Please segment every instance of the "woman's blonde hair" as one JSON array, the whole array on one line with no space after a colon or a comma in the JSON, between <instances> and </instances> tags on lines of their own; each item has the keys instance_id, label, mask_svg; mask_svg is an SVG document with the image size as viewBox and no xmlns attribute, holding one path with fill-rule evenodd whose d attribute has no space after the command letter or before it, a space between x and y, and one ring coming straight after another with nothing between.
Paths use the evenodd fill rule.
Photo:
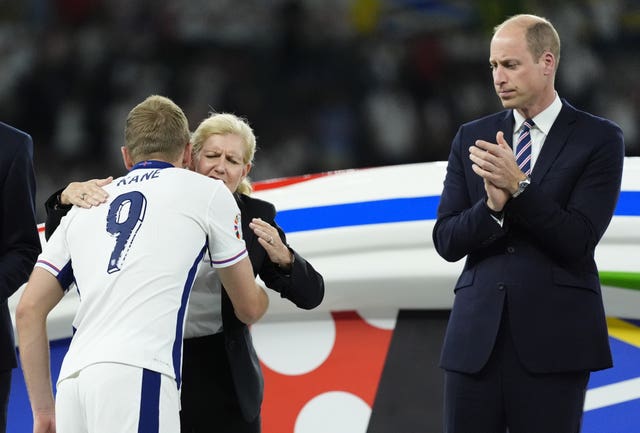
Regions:
<instances>
[{"instance_id":1,"label":"woman's blonde hair","mask_svg":"<svg viewBox=\"0 0 640 433\"><path fill-rule=\"evenodd\" d=\"M191 136L192 150L192 156L196 161L204 143L211 135L219 135L234 134L240 137L244 147L242 156L244 164L252 163L256 149L256 138L252 129L246 120L231 113L212 113L209 117L203 120L198 126ZM235 192L248 195L252 192L252 187L249 178L245 177L238 186Z\"/></svg>"}]
</instances>

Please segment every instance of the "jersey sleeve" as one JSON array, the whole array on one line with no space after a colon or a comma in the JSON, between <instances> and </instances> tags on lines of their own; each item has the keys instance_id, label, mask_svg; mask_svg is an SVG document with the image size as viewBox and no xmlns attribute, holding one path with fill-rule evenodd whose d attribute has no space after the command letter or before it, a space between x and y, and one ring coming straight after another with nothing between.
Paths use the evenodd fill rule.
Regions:
<instances>
[{"instance_id":1,"label":"jersey sleeve","mask_svg":"<svg viewBox=\"0 0 640 433\"><path fill-rule=\"evenodd\" d=\"M241 214L236 202L232 195L225 186L217 189L209 208L208 226L209 248L212 266L218 268L230 266L236 263L248 255L242 233Z\"/></svg>"},{"instance_id":2,"label":"jersey sleeve","mask_svg":"<svg viewBox=\"0 0 640 433\"><path fill-rule=\"evenodd\" d=\"M42 251L37 260L34 266L42 268L52 274L59 282L65 292L69 290L70 286L75 282L67 240L66 234L69 221L73 218L74 213L78 209L73 209L68 216L63 217L59 226L44 246Z\"/></svg>"}]
</instances>

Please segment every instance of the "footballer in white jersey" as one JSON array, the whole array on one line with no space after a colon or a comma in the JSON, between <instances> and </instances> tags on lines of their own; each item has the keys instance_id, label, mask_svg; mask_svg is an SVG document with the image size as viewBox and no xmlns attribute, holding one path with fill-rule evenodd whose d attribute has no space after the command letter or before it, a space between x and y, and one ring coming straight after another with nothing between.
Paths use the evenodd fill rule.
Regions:
<instances>
[{"instance_id":1,"label":"footballer in white jersey","mask_svg":"<svg viewBox=\"0 0 640 433\"><path fill-rule=\"evenodd\" d=\"M209 254L214 268L233 265L247 255L241 231L240 212L232 196L222 182L158 161L146 161L135 165L127 175L117 179L105 188L110 196L108 204L88 209L74 208L65 216L42 252L36 264L52 273L66 290L75 281L81 300L73 322L74 334L60 371L59 382L89 365L103 362L120 363L152 370L175 378L179 387L183 327L189 294L195 274L204 254Z\"/></svg>"},{"instance_id":2,"label":"footballer in white jersey","mask_svg":"<svg viewBox=\"0 0 640 433\"><path fill-rule=\"evenodd\" d=\"M125 128L125 145L121 148L124 164L130 171L104 188L109 197L102 206L73 208L62 220L41 253L18 303L15 316L22 368L32 409L34 433L177 433L180 429L180 393L183 333L187 307L194 278L205 254L210 258L209 266L217 267L238 314L249 324L263 316L268 304L267 294L256 283L241 231L240 210L228 188L221 182L181 168L190 164L191 152L187 119L182 110L168 98L152 94L128 113ZM52 390L46 322L48 316L73 284L80 299L73 322L74 333L58 377L55 398Z\"/></svg>"},{"instance_id":3,"label":"footballer in white jersey","mask_svg":"<svg viewBox=\"0 0 640 433\"><path fill-rule=\"evenodd\" d=\"M241 261L247 254L241 231L240 212L234 199L223 183L161 161L145 161L134 165L127 175L117 179L105 188L111 197L105 205L89 209L73 208L64 218L44 248L35 265L53 274L66 292L74 282L81 300L73 322L74 335L58 376L55 409L57 430L71 433L84 432L109 433L113 431L173 433L179 430L179 395L183 332L190 291L198 268L207 254L213 267L226 267ZM109 414L121 414L116 420Z\"/></svg>"}]
</instances>

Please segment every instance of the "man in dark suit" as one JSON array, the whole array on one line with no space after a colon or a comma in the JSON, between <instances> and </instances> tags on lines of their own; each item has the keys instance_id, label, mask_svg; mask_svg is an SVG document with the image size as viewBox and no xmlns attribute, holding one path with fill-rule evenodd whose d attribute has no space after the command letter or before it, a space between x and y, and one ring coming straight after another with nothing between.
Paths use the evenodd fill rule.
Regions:
<instances>
[{"instance_id":1,"label":"man in dark suit","mask_svg":"<svg viewBox=\"0 0 640 433\"><path fill-rule=\"evenodd\" d=\"M34 208L36 186L32 160L33 152L33 144L29 135L0 121L0 200L2 204L2 214L0 220L1 239L0 244L0 431L4 432L6 428L7 409L13 368L17 367L17 363L12 323L8 307L8 299L27 279L41 250Z\"/></svg>"},{"instance_id":2,"label":"man in dark suit","mask_svg":"<svg viewBox=\"0 0 640 433\"><path fill-rule=\"evenodd\" d=\"M580 429L586 389L591 371L612 367L612 362L594 250L612 218L620 188L624 155L623 133L614 123L578 110L559 98L553 83L560 56L560 40L550 21L533 15L517 15L497 26L490 44L490 63L496 92L506 110L461 126L453 141L433 238L438 253L449 262L466 257L465 266L455 286L455 298L444 341L440 364L445 369L445 432L450 433L565 433L577 433Z\"/></svg>"}]
</instances>

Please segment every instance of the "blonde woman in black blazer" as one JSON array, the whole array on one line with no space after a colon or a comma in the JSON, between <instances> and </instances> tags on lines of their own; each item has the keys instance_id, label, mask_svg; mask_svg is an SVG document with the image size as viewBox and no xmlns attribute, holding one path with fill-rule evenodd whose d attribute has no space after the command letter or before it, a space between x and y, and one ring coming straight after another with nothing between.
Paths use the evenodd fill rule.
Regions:
<instances>
[{"instance_id":1,"label":"blonde woman in black blazer","mask_svg":"<svg viewBox=\"0 0 640 433\"><path fill-rule=\"evenodd\" d=\"M190 299L184 338L181 401L181 432L186 433L201 433L215 431L221 433L257 433L261 431L260 411L263 395L263 377L248 327L236 317L230 300L215 274L208 266L201 266ZM312 309L320 304L324 295L324 278L301 256L287 244L285 232L275 223L276 209L271 203L251 197L251 186L247 178L251 168L256 146L254 133L246 121L232 114L214 113L200 124L192 136L193 154L193 169L201 174L223 181L230 190L234 191L242 216L242 232L254 271L267 286L302 309ZM101 186L112 179L108 178L80 183L71 183L65 190L51 196L45 205L47 211L46 236L50 236L71 203L86 207L100 204L105 199Z\"/></svg>"}]
</instances>

